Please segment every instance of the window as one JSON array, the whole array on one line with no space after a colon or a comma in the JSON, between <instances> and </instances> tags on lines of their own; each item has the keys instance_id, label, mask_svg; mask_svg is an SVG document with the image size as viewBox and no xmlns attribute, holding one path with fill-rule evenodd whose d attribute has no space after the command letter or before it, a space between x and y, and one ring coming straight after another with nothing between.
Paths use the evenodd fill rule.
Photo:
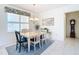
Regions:
<instances>
[{"instance_id":1,"label":"window","mask_svg":"<svg viewBox=\"0 0 79 59\"><path fill-rule=\"evenodd\" d=\"M11 13L7 13L8 26L8 32L14 32L16 30L17 31L21 31L23 29L29 29L29 17L27 16L15 14Z\"/></svg>"},{"instance_id":2,"label":"window","mask_svg":"<svg viewBox=\"0 0 79 59\"><path fill-rule=\"evenodd\" d=\"M29 17L28 17L21 15L21 30L24 29L29 29Z\"/></svg>"}]
</instances>

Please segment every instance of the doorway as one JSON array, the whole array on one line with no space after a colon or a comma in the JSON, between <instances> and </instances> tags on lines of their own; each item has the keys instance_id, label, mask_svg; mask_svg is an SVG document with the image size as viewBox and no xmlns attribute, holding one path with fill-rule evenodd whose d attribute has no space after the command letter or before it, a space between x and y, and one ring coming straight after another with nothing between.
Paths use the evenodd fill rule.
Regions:
<instances>
[{"instance_id":1,"label":"doorway","mask_svg":"<svg viewBox=\"0 0 79 59\"><path fill-rule=\"evenodd\" d=\"M75 11L73 12L69 12L65 14L66 18L66 38L75 38L79 39L79 11Z\"/></svg>"}]
</instances>

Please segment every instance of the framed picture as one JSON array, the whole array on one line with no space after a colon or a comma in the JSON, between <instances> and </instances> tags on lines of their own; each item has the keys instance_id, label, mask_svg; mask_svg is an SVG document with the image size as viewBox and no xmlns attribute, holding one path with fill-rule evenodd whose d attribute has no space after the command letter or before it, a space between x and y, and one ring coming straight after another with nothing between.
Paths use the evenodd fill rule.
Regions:
<instances>
[{"instance_id":1,"label":"framed picture","mask_svg":"<svg viewBox=\"0 0 79 59\"><path fill-rule=\"evenodd\" d=\"M50 17L50 18L43 19L42 21L42 25L47 26L53 26L54 24L54 17Z\"/></svg>"}]
</instances>

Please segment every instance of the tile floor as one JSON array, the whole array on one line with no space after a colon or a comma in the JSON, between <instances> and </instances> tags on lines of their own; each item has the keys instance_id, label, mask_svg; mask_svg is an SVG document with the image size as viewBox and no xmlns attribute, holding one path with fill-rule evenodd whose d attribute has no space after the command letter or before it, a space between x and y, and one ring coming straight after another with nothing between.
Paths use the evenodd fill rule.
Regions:
<instances>
[{"instance_id":1,"label":"tile floor","mask_svg":"<svg viewBox=\"0 0 79 59\"><path fill-rule=\"evenodd\" d=\"M42 53L42 55L74 55L79 54L79 39L68 38L63 41L65 42L59 41L55 41L55 43L51 45L51 46Z\"/></svg>"},{"instance_id":2,"label":"tile floor","mask_svg":"<svg viewBox=\"0 0 79 59\"><path fill-rule=\"evenodd\" d=\"M60 41L56 40L53 44L46 49L41 55L74 55L79 54L79 39L68 38L63 41ZM9 45L1 46L0 47L0 55L8 55L7 51L6 51L5 47L12 45L13 44L7 44Z\"/></svg>"}]
</instances>

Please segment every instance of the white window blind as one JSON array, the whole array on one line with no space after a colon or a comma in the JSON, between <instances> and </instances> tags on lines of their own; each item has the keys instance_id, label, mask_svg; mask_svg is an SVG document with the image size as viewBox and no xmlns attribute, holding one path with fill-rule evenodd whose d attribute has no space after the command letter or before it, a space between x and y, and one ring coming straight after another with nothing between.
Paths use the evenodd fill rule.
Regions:
<instances>
[{"instance_id":1,"label":"white window blind","mask_svg":"<svg viewBox=\"0 0 79 59\"><path fill-rule=\"evenodd\" d=\"M8 26L8 32L21 31L23 29L29 29L29 16L20 15L11 13L7 13Z\"/></svg>"}]
</instances>

